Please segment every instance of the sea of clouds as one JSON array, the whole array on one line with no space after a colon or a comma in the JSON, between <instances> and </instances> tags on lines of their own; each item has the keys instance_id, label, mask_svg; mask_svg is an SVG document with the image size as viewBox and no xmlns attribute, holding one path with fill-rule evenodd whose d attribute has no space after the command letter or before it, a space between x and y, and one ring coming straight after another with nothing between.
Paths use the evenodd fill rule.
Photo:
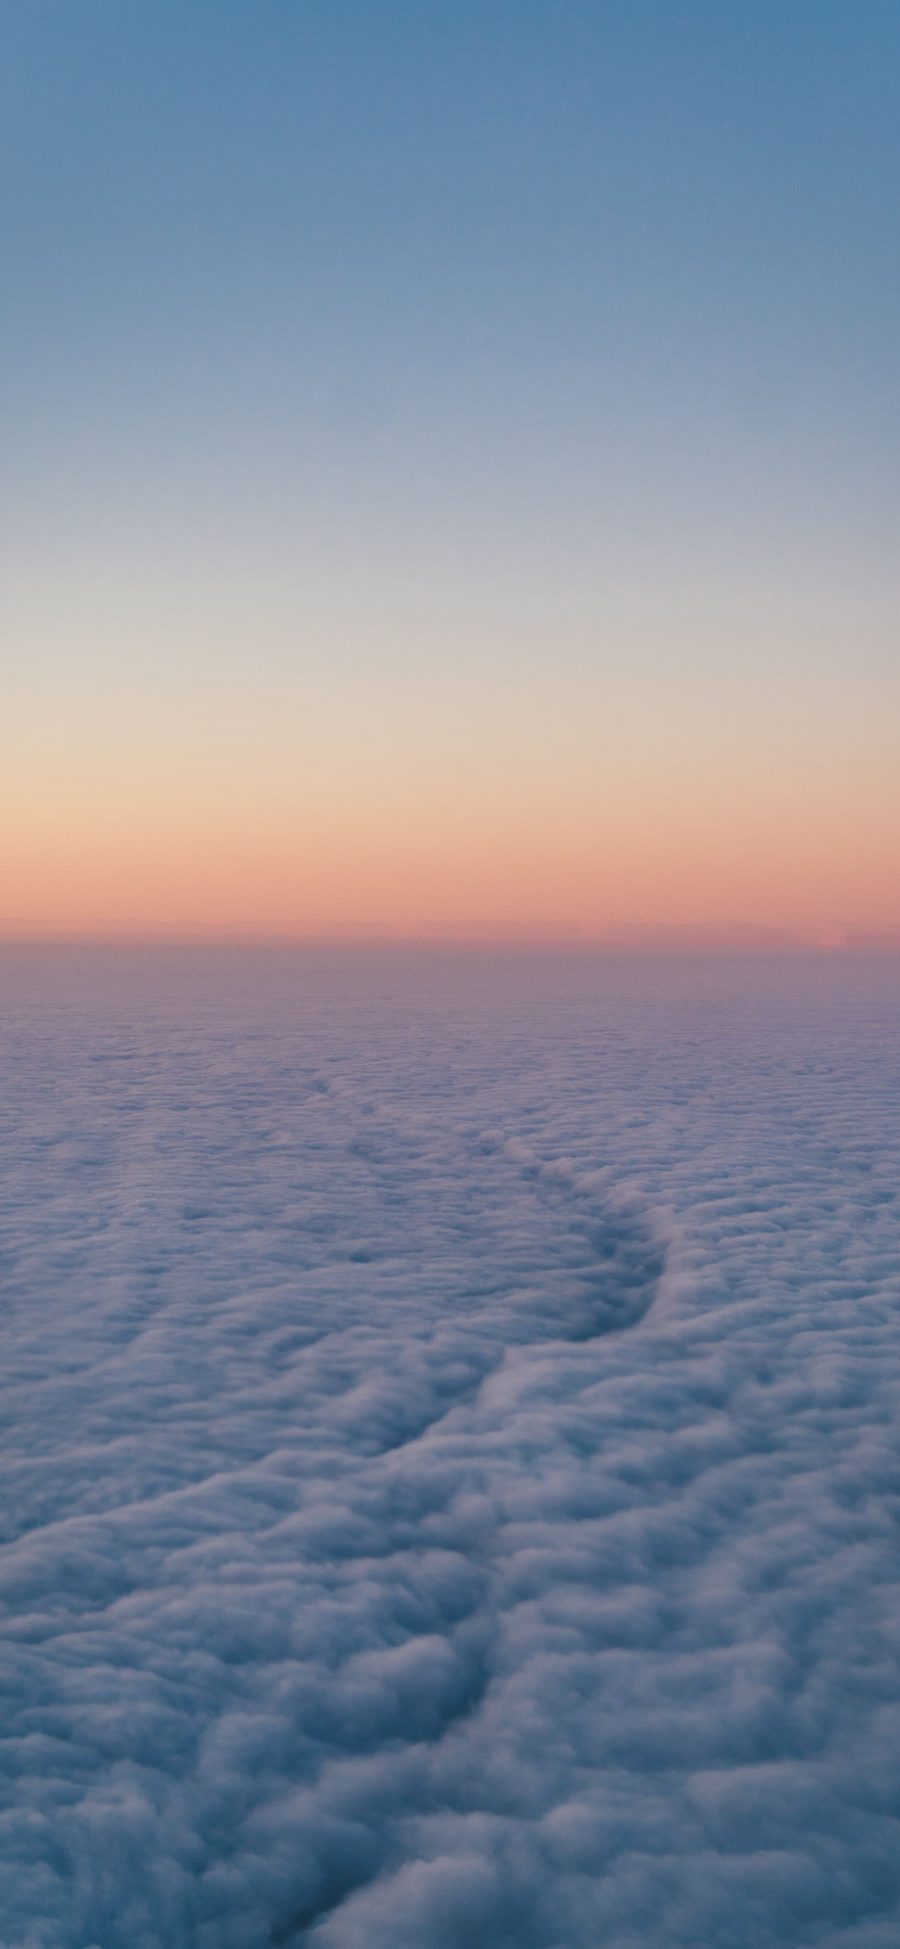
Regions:
<instances>
[{"instance_id":1,"label":"sea of clouds","mask_svg":"<svg viewBox=\"0 0 900 1949\"><path fill-rule=\"evenodd\" d=\"M842 957L665 961L569 955L8 951L0 959L0 1682L0 1941L5 1949L269 1949L898 1949L900 1930L900 961Z\"/></svg>"}]
</instances>

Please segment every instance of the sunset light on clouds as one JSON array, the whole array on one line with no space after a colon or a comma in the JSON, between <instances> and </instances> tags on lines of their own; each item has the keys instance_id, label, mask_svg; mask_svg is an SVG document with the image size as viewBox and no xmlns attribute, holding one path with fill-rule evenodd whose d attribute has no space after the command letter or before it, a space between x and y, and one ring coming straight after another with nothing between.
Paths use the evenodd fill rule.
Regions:
<instances>
[{"instance_id":1,"label":"sunset light on clouds","mask_svg":"<svg viewBox=\"0 0 900 1949\"><path fill-rule=\"evenodd\" d=\"M0 496L0 1949L899 1949L900 1929L900 0L0 0Z\"/></svg>"}]
</instances>

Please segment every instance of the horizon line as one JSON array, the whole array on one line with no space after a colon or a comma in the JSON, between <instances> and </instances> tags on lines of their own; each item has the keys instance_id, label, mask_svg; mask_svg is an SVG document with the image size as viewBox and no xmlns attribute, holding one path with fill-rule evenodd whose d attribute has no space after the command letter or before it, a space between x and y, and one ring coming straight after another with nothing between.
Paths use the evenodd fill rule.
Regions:
<instances>
[{"instance_id":1,"label":"horizon line","mask_svg":"<svg viewBox=\"0 0 900 1949\"><path fill-rule=\"evenodd\" d=\"M796 930L756 927L717 930L674 925L670 927L637 926L607 933L519 931L509 932L358 929L298 933L272 930L109 928L19 928L0 925L0 948L36 948L283 949L466 951L552 951L625 953L718 952L741 954L781 952L826 954L900 952L900 928L877 930L845 928Z\"/></svg>"}]
</instances>

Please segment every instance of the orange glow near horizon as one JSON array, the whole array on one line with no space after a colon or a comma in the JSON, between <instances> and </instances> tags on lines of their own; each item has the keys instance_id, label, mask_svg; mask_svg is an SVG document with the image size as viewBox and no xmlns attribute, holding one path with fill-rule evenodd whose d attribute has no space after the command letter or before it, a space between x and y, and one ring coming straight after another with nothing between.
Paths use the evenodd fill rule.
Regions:
<instances>
[{"instance_id":1,"label":"orange glow near horizon","mask_svg":"<svg viewBox=\"0 0 900 1949\"><path fill-rule=\"evenodd\" d=\"M550 790L471 790L456 803L448 787L423 798L404 790L363 805L337 795L294 794L294 802L198 806L182 797L159 810L151 802L71 803L64 816L45 802L7 830L0 931L6 938L29 935L302 937L339 936L615 939L684 931L727 941L766 933L829 945L854 935L889 936L898 924L893 820L887 781L875 781L852 802L809 803L795 785L754 804L739 789L666 788L637 778L629 791L619 779L609 788Z\"/></svg>"},{"instance_id":2,"label":"orange glow near horizon","mask_svg":"<svg viewBox=\"0 0 900 1949\"><path fill-rule=\"evenodd\" d=\"M768 663L753 659L743 598L734 597L728 646L744 631L741 658L717 651L712 627L701 646L685 619L660 622L661 600L636 596L628 641L608 621L588 647L566 640L548 613L526 656L504 661L482 612L423 646L412 629L390 641L358 619L345 636L267 638L258 653L216 657L207 612L181 653L145 620L130 656L98 636L65 617L54 593L12 692L0 811L0 936L379 937L621 940L680 935L735 942L768 936L827 944L855 938L893 938L900 926L900 771L896 764L895 678L862 685L844 633L815 673L808 643L795 650L793 690L778 690L777 618L771 618Z\"/></svg>"},{"instance_id":3,"label":"orange glow near horizon","mask_svg":"<svg viewBox=\"0 0 900 1949\"><path fill-rule=\"evenodd\" d=\"M635 564L618 582L609 568L567 608L561 581L512 572L490 601L471 564L460 570L452 607L437 576L406 597L400 537L376 564L360 563L351 603L329 556L317 600L285 566L267 583L254 564L175 587L165 564L104 582L100 563L83 583L47 582L23 565L0 783L0 937L47 935L646 939L683 934L720 941L892 939L900 926L900 769L896 761L900 668L890 656L886 595L856 604L825 583L805 608L777 590L755 598L744 582L670 594L662 565L642 584Z\"/></svg>"}]
</instances>

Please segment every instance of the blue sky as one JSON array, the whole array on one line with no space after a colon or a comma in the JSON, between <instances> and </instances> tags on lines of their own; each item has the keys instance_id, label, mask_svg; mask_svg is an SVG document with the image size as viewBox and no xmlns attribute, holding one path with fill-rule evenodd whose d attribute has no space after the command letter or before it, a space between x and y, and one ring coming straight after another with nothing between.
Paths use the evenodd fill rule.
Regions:
<instances>
[{"instance_id":1,"label":"blue sky","mask_svg":"<svg viewBox=\"0 0 900 1949\"><path fill-rule=\"evenodd\" d=\"M395 5L46 5L3 8L5 460L12 676L23 830L54 778L69 809L104 775L114 803L122 751L178 798L181 738L226 773L243 768L253 809L289 767L283 725L312 726L332 791L365 774L364 744L380 755L360 790L368 806L383 774L409 781L399 823L432 813L421 773L450 782L483 739L482 771L524 793L531 763L561 781L609 758L584 746L584 722L610 725L634 777L664 775L668 730L678 728L677 772L713 749L751 782L770 732L835 791L859 791L890 763L884 731L898 700L895 674L898 266L893 238L900 164L900 16L888 5ZM849 737L858 786L834 773Z\"/></svg>"}]
</instances>

